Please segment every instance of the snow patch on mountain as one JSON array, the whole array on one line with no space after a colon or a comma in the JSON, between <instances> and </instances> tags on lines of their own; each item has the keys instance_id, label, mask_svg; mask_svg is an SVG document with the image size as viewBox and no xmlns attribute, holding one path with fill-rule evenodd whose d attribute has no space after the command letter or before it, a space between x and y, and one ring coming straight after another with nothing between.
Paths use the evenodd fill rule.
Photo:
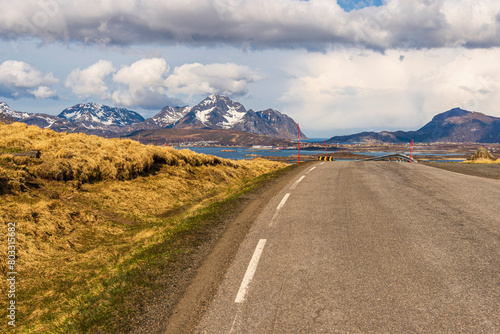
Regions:
<instances>
[{"instance_id":1,"label":"snow patch on mountain","mask_svg":"<svg viewBox=\"0 0 500 334\"><path fill-rule=\"evenodd\" d=\"M226 122L219 123L219 127L220 126L225 129L228 129L233 127L237 124L242 121L246 113L246 110L245 112L237 111L239 110L233 107L229 107L227 111L226 110L226 115L222 116L226 119Z\"/></svg>"},{"instance_id":2,"label":"snow patch on mountain","mask_svg":"<svg viewBox=\"0 0 500 334\"><path fill-rule=\"evenodd\" d=\"M209 125L209 119L210 113L217 107L211 107L213 108L202 110L197 110L195 113L196 117L199 121L205 125ZM205 106L208 104L202 104Z\"/></svg>"},{"instance_id":3,"label":"snow patch on mountain","mask_svg":"<svg viewBox=\"0 0 500 334\"><path fill-rule=\"evenodd\" d=\"M215 94L212 94L202 101L199 105L202 106L206 106L215 104L220 96Z\"/></svg>"},{"instance_id":4,"label":"snow patch on mountain","mask_svg":"<svg viewBox=\"0 0 500 334\"><path fill-rule=\"evenodd\" d=\"M180 107L175 107L165 106L161 112L155 115L152 119L154 123L161 127L165 127L173 124L178 121L188 113L192 109L188 106Z\"/></svg>"},{"instance_id":5,"label":"snow patch on mountain","mask_svg":"<svg viewBox=\"0 0 500 334\"><path fill-rule=\"evenodd\" d=\"M47 122L47 125L43 128L50 128L54 123L58 121L58 118L53 116L47 115L37 115L37 117Z\"/></svg>"}]
</instances>

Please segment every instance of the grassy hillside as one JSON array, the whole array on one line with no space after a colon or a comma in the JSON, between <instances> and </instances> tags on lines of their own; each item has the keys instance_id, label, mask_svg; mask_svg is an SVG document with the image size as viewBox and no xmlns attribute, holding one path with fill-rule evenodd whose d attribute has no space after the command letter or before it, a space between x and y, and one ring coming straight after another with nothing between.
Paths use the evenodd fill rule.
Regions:
<instances>
[{"instance_id":1,"label":"grassy hillside","mask_svg":"<svg viewBox=\"0 0 500 334\"><path fill-rule=\"evenodd\" d=\"M196 218L214 203L231 197L251 187L257 178L267 173L283 168L283 164L263 160L233 161L183 150L143 145L131 140L108 139L80 134L63 134L19 123L0 125L0 220L3 235L7 234L9 223L16 222L17 280L16 290L17 322L16 332L37 332L122 332L127 330L127 322L157 287L155 275L164 274L164 269L183 249L179 242L186 231L196 228L204 222ZM2 282L0 294L4 320L7 306L7 285ZM36 149L41 153L39 158L14 155ZM4 278L8 270L6 261L1 261L0 269ZM0 254L7 254L7 244L5 238L0 245ZM0 332L6 332L9 328L5 320L0 323Z\"/></svg>"}]
</instances>

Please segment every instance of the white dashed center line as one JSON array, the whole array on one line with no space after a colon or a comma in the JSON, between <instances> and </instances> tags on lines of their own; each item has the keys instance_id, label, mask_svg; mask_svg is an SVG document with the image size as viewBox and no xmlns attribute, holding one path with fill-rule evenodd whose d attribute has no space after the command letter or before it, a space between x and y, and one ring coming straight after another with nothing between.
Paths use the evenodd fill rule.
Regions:
<instances>
[{"instance_id":1,"label":"white dashed center line","mask_svg":"<svg viewBox=\"0 0 500 334\"><path fill-rule=\"evenodd\" d=\"M249 284L253 278L259 261L265 245L267 239L260 239L258 244L255 250L244 277L241 284L237 295L234 303L241 303L245 301L246 295L248 288Z\"/></svg>"},{"instance_id":2,"label":"white dashed center line","mask_svg":"<svg viewBox=\"0 0 500 334\"><path fill-rule=\"evenodd\" d=\"M300 182L305 178L305 176L301 176L290 188L291 190L295 189Z\"/></svg>"},{"instance_id":3,"label":"white dashed center line","mask_svg":"<svg viewBox=\"0 0 500 334\"><path fill-rule=\"evenodd\" d=\"M277 210L279 210L283 207L290 195L290 193L287 193L283 198L277 207L276 211Z\"/></svg>"},{"instance_id":4,"label":"white dashed center line","mask_svg":"<svg viewBox=\"0 0 500 334\"><path fill-rule=\"evenodd\" d=\"M283 198L277 207L277 208L273 216L269 225L270 227L274 225L274 222L278 215L279 211L285 204L287 200L290 195L290 193L287 193Z\"/></svg>"},{"instance_id":5,"label":"white dashed center line","mask_svg":"<svg viewBox=\"0 0 500 334\"><path fill-rule=\"evenodd\" d=\"M315 167L313 167L307 171L306 174L307 174L317 168Z\"/></svg>"}]
</instances>

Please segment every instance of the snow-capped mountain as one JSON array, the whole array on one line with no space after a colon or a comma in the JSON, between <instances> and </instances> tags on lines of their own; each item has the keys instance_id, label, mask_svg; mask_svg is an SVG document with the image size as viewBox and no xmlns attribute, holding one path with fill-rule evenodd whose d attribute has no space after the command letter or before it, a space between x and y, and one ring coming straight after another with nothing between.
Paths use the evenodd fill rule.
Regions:
<instances>
[{"instance_id":1,"label":"snow-capped mountain","mask_svg":"<svg viewBox=\"0 0 500 334\"><path fill-rule=\"evenodd\" d=\"M63 120L56 116L40 113L32 113L22 112L14 110L8 106L5 102L0 102L0 114L5 115L11 118L15 121L21 122L25 123L29 125L34 125L38 126L42 128L48 128L58 122L61 124L69 122Z\"/></svg>"},{"instance_id":2,"label":"snow-capped mountain","mask_svg":"<svg viewBox=\"0 0 500 334\"><path fill-rule=\"evenodd\" d=\"M290 117L272 109L256 112L252 110L246 110L242 104L233 101L229 98L225 96L215 95L211 95L195 106L181 119L170 127L175 128L198 128L221 129L230 129L286 139L295 139L297 136L297 124ZM307 138L302 132L300 138Z\"/></svg>"},{"instance_id":3,"label":"snow-capped mountain","mask_svg":"<svg viewBox=\"0 0 500 334\"><path fill-rule=\"evenodd\" d=\"M189 111L190 113L191 108L187 106L181 107L174 107L166 106L159 113L152 117L152 121L158 126L163 128L171 125L183 118Z\"/></svg>"},{"instance_id":4,"label":"snow-capped mountain","mask_svg":"<svg viewBox=\"0 0 500 334\"><path fill-rule=\"evenodd\" d=\"M98 125L115 126L124 126L136 123L143 122L144 118L139 114L133 111L123 108L119 108L111 107L94 103L83 103L64 109L57 117L69 120L72 122L78 122L90 126L94 124Z\"/></svg>"},{"instance_id":5,"label":"snow-capped mountain","mask_svg":"<svg viewBox=\"0 0 500 334\"><path fill-rule=\"evenodd\" d=\"M227 97L214 94L208 97L194 107L181 119L172 126L176 128L204 128L227 129L232 129L237 124L241 122L247 112L242 104L233 101Z\"/></svg>"},{"instance_id":6,"label":"snow-capped mountain","mask_svg":"<svg viewBox=\"0 0 500 334\"><path fill-rule=\"evenodd\" d=\"M13 118L17 120L21 120L29 117L33 114L17 111L11 108L10 108L8 104L4 102L0 102L0 113Z\"/></svg>"},{"instance_id":7,"label":"snow-capped mountain","mask_svg":"<svg viewBox=\"0 0 500 334\"><path fill-rule=\"evenodd\" d=\"M25 113L13 110L4 102L0 102L0 114L18 121L44 128L49 128L59 132L79 132L107 137L115 137L125 135L142 130L154 130L164 128L175 128L235 130L285 139L295 139L297 135L297 124L288 116L272 109L255 112L251 110L247 111L243 105L225 96L217 95L211 95L192 108L187 106L181 107L174 107L166 106L156 115L145 120L141 115L128 109L111 107L94 103L81 103L65 109L57 116L35 113ZM301 132L301 138L308 138Z\"/></svg>"},{"instance_id":8,"label":"snow-capped mountain","mask_svg":"<svg viewBox=\"0 0 500 334\"><path fill-rule=\"evenodd\" d=\"M121 127L119 132L122 134L126 134L137 131L142 130L153 130L168 127L178 121L188 113L192 109L186 106L182 107L174 107L166 106L157 114L151 118L146 119L144 122L137 123L127 126Z\"/></svg>"}]
</instances>

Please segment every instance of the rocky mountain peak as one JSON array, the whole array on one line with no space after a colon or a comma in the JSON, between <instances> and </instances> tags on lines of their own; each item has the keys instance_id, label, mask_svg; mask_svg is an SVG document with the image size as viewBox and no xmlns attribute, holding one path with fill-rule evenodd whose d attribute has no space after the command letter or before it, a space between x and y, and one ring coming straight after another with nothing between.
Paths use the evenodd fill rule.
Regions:
<instances>
[{"instance_id":1,"label":"rocky mountain peak","mask_svg":"<svg viewBox=\"0 0 500 334\"><path fill-rule=\"evenodd\" d=\"M233 101L228 97L220 95L214 94L206 98L197 105L192 108L185 116L171 127L176 128L222 129L229 129L247 132L255 134L287 139L294 139L297 135L297 125L290 117L275 110L271 109L255 112L252 109L247 111L241 103ZM307 138L302 132L301 138Z\"/></svg>"},{"instance_id":2,"label":"rocky mountain peak","mask_svg":"<svg viewBox=\"0 0 500 334\"><path fill-rule=\"evenodd\" d=\"M0 113L9 117L11 117L17 120L20 120L25 119L31 116L31 114L14 110L5 102L0 102Z\"/></svg>"},{"instance_id":3,"label":"rocky mountain peak","mask_svg":"<svg viewBox=\"0 0 500 334\"><path fill-rule=\"evenodd\" d=\"M226 129L230 129L240 122L241 122L246 112L245 108L240 103L232 101L231 99L225 96L213 94L206 98L197 105L193 107L189 113L175 126L180 127L200 127Z\"/></svg>"},{"instance_id":4,"label":"rocky mountain peak","mask_svg":"<svg viewBox=\"0 0 500 334\"><path fill-rule=\"evenodd\" d=\"M187 106L180 107L176 107L166 106L159 113L152 117L153 122L161 127L166 127L171 125L183 118L192 108Z\"/></svg>"},{"instance_id":5,"label":"rocky mountain peak","mask_svg":"<svg viewBox=\"0 0 500 334\"><path fill-rule=\"evenodd\" d=\"M89 103L81 103L65 109L58 115L58 117L76 122L94 123L111 126L125 126L144 121L144 118L139 114L133 111L123 108L111 107L91 102Z\"/></svg>"}]
</instances>

